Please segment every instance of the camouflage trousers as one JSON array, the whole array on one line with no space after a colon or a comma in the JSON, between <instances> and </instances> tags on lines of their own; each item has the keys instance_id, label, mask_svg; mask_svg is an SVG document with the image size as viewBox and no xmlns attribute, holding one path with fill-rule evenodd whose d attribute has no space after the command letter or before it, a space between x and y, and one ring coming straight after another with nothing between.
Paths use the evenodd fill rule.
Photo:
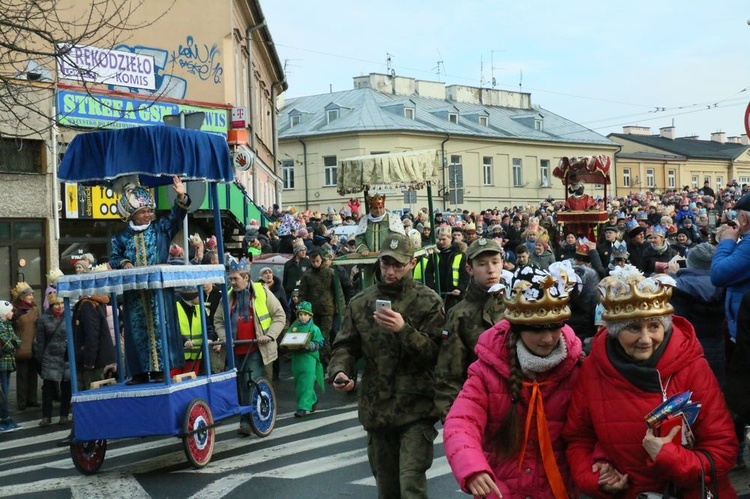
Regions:
<instances>
[{"instance_id":1,"label":"camouflage trousers","mask_svg":"<svg viewBox=\"0 0 750 499\"><path fill-rule=\"evenodd\" d=\"M375 478L380 499L395 499L428 498L426 472L431 467L433 460L433 443L438 433L431 421L421 420L393 429L368 432L368 457L372 473Z\"/></svg>"}]
</instances>

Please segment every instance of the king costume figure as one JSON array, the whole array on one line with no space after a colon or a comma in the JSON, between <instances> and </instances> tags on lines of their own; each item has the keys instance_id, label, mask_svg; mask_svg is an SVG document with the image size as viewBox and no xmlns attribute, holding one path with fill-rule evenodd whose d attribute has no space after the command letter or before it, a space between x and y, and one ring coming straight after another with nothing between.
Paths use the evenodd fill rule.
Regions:
<instances>
[{"instance_id":1,"label":"king costume figure","mask_svg":"<svg viewBox=\"0 0 750 499\"><path fill-rule=\"evenodd\" d=\"M372 252L380 252L382 244L386 239L394 233L405 234L402 222L398 217L391 217L389 213L385 210L385 196L381 194L375 194L368 197L369 213L360 220L358 229L355 234L356 252L364 256L368 256Z\"/></svg>"},{"instance_id":2,"label":"king costume figure","mask_svg":"<svg viewBox=\"0 0 750 499\"><path fill-rule=\"evenodd\" d=\"M123 195L118 202L118 212L127 225L126 229L112 238L110 265L113 269L127 269L167 263L171 241L180 229L190 203L184 184L179 177L173 176L173 185L177 198L169 216L154 221L155 200L146 188L131 184L125 185ZM128 368L131 378L126 384L141 384L149 381L149 376L158 381L163 380L164 362L159 320L161 304L156 300L154 290L133 290L124 292L123 317L126 331L125 345ZM167 335L170 342L170 367L179 367L184 364L180 338Z\"/></svg>"},{"instance_id":3,"label":"king costume figure","mask_svg":"<svg viewBox=\"0 0 750 499\"><path fill-rule=\"evenodd\" d=\"M319 350L324 346L324 338L319 328L313 322L313 310L310 302L305 301L298 304L296 312L297 319L290 325L289 333L309 333L309 341L300 349L292 351L291 368L295 383L297 402L297 411L294 413L295 417L304 417L313 412L317 404L317 397L315 390L316 383L324 392L324 379L323 366L320 359Z\"/></svg>"}]
</instances>

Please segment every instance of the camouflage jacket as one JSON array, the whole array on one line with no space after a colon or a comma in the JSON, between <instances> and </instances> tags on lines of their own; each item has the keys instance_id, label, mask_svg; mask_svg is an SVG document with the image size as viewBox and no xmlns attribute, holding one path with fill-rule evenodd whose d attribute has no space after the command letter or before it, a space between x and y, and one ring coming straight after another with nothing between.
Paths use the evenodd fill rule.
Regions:
<instances>
[{"instance_id":1,"label":"camouflage jacket","mask_svg":"<svg viewBox=\"0 0 750 499\"><path fill-rule=\"evenodd\" d=\"M481 334L504 318L504 307L501 298L489 294L472 279L461 302L450 310L442 335L442 341L436 367L436 392L435 401L439 416L444 419L467 378L468 366L477 359L474 349Z\"/></svg>"},{"instance_id":2,"label":"camouflage jacket","mask_svg":"<svg viewBox=\"0 0 750 499\"><path fill-rule=\"evenodd\" d=\"M376 280L376 284L367 288L353 298L344 314L343 324L333 344L333 354L328 367L329 378L341 371L352 377L357 359L364 358L365 366L359 389L359 418L365 430L380 430L399 427L423 419L437 419L434 404L434 368L438 354L441 330L444 320L442 301L434 291L406 276L396 283L388 285ZM402 331L393 333L378 325L373 318L376 299L390 300L392 309L402 315L406 324Z\"/></svg>"},{"instance_id":3,"label":"camouflage jacket","mask_svg":"<svg viewBox=\"0 0 750 499\"><path fill-rule=\"evenodd\" d=\"M335 278L333 269L322 267L318 269L311 267L302 275L299 288L300 296L300 301L307 301L311 303L314 316L319 316L323 315L332 316L340 309L338 302L343 296L341 289L340 282Z\"/></svg>"}]
</instances>

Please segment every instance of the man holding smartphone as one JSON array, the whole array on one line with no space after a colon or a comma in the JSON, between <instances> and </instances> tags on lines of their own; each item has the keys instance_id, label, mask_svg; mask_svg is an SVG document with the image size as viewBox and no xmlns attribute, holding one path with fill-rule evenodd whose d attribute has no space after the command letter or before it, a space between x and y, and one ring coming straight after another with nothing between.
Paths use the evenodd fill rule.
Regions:
<instances>
[{"instance_id":1,"label":"man holding smartphone","mask_svg":"<svg viewBox=\"0 0 750 499\"><path fill-rule=\"evenodd\" d=\"M359 404L359 418L368 435L368 457L378 489L378 497L385 498L428 498L426 472L433 462L433 442L438 433L434 427L437 417L434 402L434 369L437 359L444 316L442 301L436 293L412 278L412 270L416 264L413 244L404 234L392 234L383 242L375 271L375 283L354 297L345 313L342 327L333 344L333 354L328 367L329 379L333 379L334 388L341 391L352 391L356 382L352 378L357 360L364 359L365 367L361 382Z\"/></svg>"}]
</instances>

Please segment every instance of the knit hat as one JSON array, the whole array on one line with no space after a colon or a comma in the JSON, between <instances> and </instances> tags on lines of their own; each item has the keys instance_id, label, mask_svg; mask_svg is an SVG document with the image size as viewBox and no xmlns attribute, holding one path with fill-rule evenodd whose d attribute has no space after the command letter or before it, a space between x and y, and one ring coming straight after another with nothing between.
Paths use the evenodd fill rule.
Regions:
<instances>
[{"instance_id":1,"label":"knit hat","mask_svg":"<svg viewBox=\"0 0 750 499\"><path fill-rule=\"evenodd\" d=\"M310 315L310 316L314 316L311 303L306 301L302 301L304 302L300 302L297 306L296 313L298 316L300 312L304 312Z\"/></svg>"},{"instance_id":2,"label":"knit hat","mask_svg":"<svg viewBox=\"0 0 750 499\"><path fill-rule=\"evenodd\" d=\"M4 300L0 300L0 318L1 318L12 312L13 308L12 304L9 302Z\"/></svg>"},{"instance_id":3,"label":"knit hat","mask_svg":"<svg viewBox=\"0 0 750 499\"><path fill-rule=\"evenodd\" d=\"M273 269L270 267L264 267L260 270L259 275L260 275L264 274L266 271L270 271L273 275Z\"/></svg>"},{"instance_id":4,"label":"knit hat","mask_svg":"<svg viewBox=\"0 0 750 499\"><path fill-rule=\"evenodd\" d=\"M710 269L712 260L717 248L709 243L701 243L690 249L687 255L687 264L688 268L702 269L706 270Z\"/></svg>"}]
</instances>

